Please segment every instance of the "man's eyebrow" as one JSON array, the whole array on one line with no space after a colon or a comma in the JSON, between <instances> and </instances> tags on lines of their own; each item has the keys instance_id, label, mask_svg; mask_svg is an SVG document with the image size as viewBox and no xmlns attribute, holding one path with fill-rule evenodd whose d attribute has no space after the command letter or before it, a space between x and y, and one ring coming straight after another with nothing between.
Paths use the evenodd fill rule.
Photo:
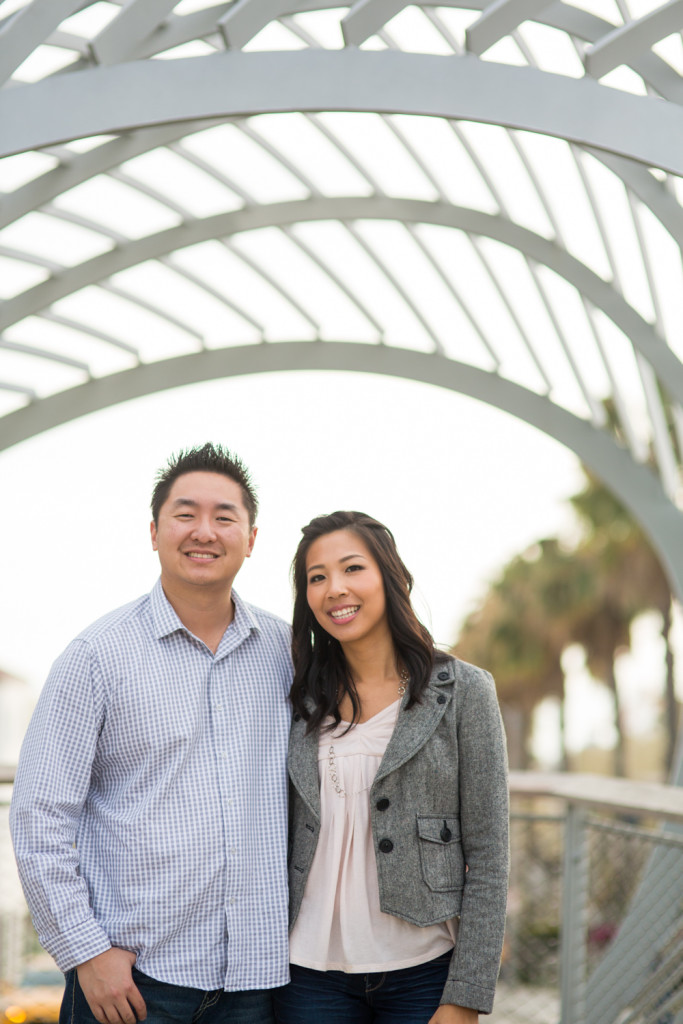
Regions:
<instances>
[{"instance_id":1,"label":"man's eyebrow","mask_svg":"<svg viewBox=\"0 0 683 1024\"><path fill-rule=\"evenodd\" d=\"M345 556L338 561L342 563L358 558L365 558L367 557L359 553L360 554L352 554ZM321 563L322 564L315 565L308 567L306 571L309 572L316 569L320 569L325 568L325 565Z\"/></svg>"},{"instance_id":2,"label":"man's eyebrow","mask_svg":"<svg viewBox=\"0 0 683 1024\"><path fill-rule=\"evenodd\" d=\"M182 497L178 497L172 501L172 507L175 508L182 506L187 506L195 508L200 504L194 499ZM239 506L233 503L227 502L220 502L213 507L217 510L239 512L240 510Z\"/></svg>"}]
</instances>

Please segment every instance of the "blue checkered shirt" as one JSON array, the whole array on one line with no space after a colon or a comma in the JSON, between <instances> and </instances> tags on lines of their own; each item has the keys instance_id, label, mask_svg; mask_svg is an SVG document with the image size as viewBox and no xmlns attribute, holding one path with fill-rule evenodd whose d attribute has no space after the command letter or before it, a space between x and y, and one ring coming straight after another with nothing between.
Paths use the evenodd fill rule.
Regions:
<instances>
[{"instance_id":1,"label":"blue checkered shirt","mask_svg":"<svg viewBox=\"0 0 683 1024\"><path fill-rule=\"evenodd\" d=\"M286 755L290 718L287 696L291 682L290 629L281 619L246 604L233 592L235 615L214 654L181 624L158 582L150 594L100 619L75 639L54 665L39 700L22 749L11 809L11 826L21 878L40 940L64 972L114 945L136 952L138 969L160 981L207 990L246 990L282 986L288 979L286 835L287 819Z\"/></svg>"}]
</instances>

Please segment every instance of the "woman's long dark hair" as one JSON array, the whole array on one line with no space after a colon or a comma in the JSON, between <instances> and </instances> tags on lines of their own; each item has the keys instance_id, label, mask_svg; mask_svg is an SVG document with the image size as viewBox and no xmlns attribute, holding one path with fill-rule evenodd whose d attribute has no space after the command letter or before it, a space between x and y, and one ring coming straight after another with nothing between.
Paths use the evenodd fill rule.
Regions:
<instances>
[{"instance_id":1,"label":"woman's long dark hair","mask_svg":"<svg viewBox=\"0 0 683 1024\"><path fill-rule=\"evenodd\" d=\"M328 515L316 517L305 527L292 564L294 600L292 649L294 676L290 697L294 708L308 723L308 731L318 728L326 716L332 716L336 727L341 720L338 709L340 694L348 693L352 706L354 723L360 715L360 702L344 656L341 644L320 625L308 605L306 559L311 544L320 537L339 530L349 530L364 541L378 565L384 585L387 619L399 665L409 674L407 708L419 701L428 683L435 660L444 657L435 651L432 636L417 618L410 601L413 577L399 556L393 534L386 526L366 514L352 511L339 511Z\"/></svg>"}]
</instances>

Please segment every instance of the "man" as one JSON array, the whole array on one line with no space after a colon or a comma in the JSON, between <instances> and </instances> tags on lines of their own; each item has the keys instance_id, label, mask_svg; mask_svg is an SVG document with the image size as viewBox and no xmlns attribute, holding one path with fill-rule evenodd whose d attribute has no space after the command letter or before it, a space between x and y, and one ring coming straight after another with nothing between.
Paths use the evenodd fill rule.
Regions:
<instances>
[{"instance_id":1,"label":"man","mask_svg":"<svg viewBox=\"0 0 683 1024\"><path fill-rule=\"evenodd\" d=\"M254 547L257 498L244 465L223 448L208 444L177 455L159 475L152 498L151 539L160 561L162 575L150 594L100 619L77 637L52 667L22 747L11 810L11 827L21 878L39 938L67 976L61 1021L131 1024L135 1021L264 1024L272 1020L269 989L287 982L286 751L290 717L287 696L291 680L289 627L280 619L244 603L233 590L234 578Z\"/></svg>"}]
</instances>

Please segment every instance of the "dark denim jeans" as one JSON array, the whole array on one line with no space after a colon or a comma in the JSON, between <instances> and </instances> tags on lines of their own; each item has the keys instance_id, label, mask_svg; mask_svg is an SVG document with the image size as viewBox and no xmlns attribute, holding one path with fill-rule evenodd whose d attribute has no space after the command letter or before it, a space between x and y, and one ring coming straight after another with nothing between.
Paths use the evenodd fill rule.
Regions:
<instances>
[{"instance_id":1,"label":"dark denim jeans","mask_svg":"<svg viewBox=\"0 0 683 1024\"><path fill-rule=\"evenodd\" d=\"M276 1021L280 1024L380 1024L426 1024L438 1007L446 980L452 952L449 951L436 959L421 965L384 973L352 974L336 971L318 971L290 964L291 981L287 986L273 990Z\"/></svg>"},{"instance_id":2,"label":"dark denim jeans","mask_svg":"<svg viewBox=\"0 0 683 1024\"><path fill-rule=\"evenodd\" d=\"M241 992L205 991L161 982L153 979L133 968L133 978L147 1006L146 1024L274 1024L271 990L258 990ZM89 1007L78 982L77 974L74 969L66 974L66 987L60 1013L59 1024L96 1024L96 1020Z\"/></svg>"}]
</instances>

